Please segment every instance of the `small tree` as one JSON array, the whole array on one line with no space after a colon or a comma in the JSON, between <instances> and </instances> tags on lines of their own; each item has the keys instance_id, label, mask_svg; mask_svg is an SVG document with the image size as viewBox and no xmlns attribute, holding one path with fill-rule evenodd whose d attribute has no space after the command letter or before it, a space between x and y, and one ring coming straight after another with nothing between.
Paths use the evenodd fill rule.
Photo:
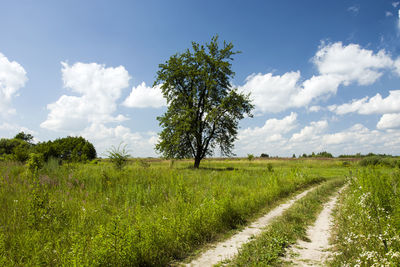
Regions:
<instances>
[{"instance_id":1,"label":"small tree","mask_svg":"<svg viewBox=\"0 0 400 267\"><path fill-rule=\"evenodd\" d=\"M122 143L120 143L118 147L113 146L107 151L108 157L110 160L118 170L121 170L123 167L127 162L130 156L130 155L128 152L127 146L126 144L122 146Z\"/></svg>"},{"instance_id":2,"label":"small tree","mask_svg":"<svg viewBox=\"0 0 400 267\"><path fill-rule=\"evenodd\" d=\"M251 161L254 159L254 155L252 154L248 154L247 157L248 160Z\"/></svg>"},{"instance_id":3,"label":"small tree","mask_svg":"<svg viewBox=\"0 0 400 267\"><path fill-rule=\"evenodd\" d=\"M29 143L32 143L34 137L30 134L29 133L27 134L22 131L23 132L20 132L13 138L25 141Z\"/></svg>"},{"instance_id":4,"label":"small tree","mask_svg":"<svg viewBox=\"0 0 400 267\"><path fill-rule=\"evenodd\" d=\"M240 93L232 87L230 81L234 74L231 67L232 56L237 53L233 51L233 44L224 42L223 47L219 49L218 37L214 36L209 44L202 45L192 42L192 51L188 50L181 54L174 55L164 64L160 64L156 80L153 86L160 85L162 92L168 103L168 108L165 114L157 118L163 130L159 135L160 141L155 148L167 158L194 158L194 167L198 168L202 159L207 155L212 155L215 147L219 147L222 155L228 156L232 155L233 143L236 139L239 121L246 114L251 117L253 106L250 102L249 95Z\"/></svg>"}]
</instances>

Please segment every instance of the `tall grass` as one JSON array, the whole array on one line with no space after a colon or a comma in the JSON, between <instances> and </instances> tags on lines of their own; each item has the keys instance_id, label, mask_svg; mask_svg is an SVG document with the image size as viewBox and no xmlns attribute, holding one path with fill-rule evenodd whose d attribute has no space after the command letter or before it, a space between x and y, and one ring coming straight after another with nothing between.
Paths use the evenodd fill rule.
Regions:
<instances>
[{"instance_id":1,"label":"tall grass","mask_svg":"<svg viewBox=\"0 0 400 267\"><path fill-rule=\"evenodd\" d=\"M357 172L351 177L349 187L346 194L346 197L341 199L341 204L335 214L336 223L334 243L336 244L335 251L335 257L331 264L334 266L400 266L400 172L396 170L390 172L386 169L378 168L366 168Z\"/></svg>"},{"instance_id":2,"label":"tall grass","mask_svg":"<svg viewBox=\"0 0 400 267\"><path fill-rule=\"evenodd\" d=\"M271 171L259 164L257 168L241 168L227 163L196 170L185 168L191 163L183 161L170 166L167 162L155 162L145 166L134 162L120 170L116 170L110 163L86 164L67 164L59 166L57 162L50 162L37 172L32 172L24 166L17 164L0 162L0 263L7 266L22 265L30 266L43 265L114 265L118 266L157 265L165 265L185 257L191 252L206 242L214 240L219 235L245 223L247 219L265 207L294 191L323 179L314 169L300 166L283 168L273 167Z\"/></svg>"}]
</instances>

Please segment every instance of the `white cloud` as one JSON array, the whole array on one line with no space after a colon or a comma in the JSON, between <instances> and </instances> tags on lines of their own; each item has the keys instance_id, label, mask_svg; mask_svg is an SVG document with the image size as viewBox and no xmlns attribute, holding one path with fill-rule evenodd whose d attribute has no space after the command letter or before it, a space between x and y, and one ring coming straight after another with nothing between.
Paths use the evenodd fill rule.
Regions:
<instances>
[{"instance_id":1,"label":"white cloud","mask_svg":"<svg viewBox=\"0 0 400 267\"><path fill-rule=\"evenodd\" d=\"M246 93L250 92L257 111L263 113L270 112L275 113L283 111L290 108L296 108L305 107L321 99L326 99L336 94L340 85L348 86L352 83L357 83L360 85L369 85L373 83L383 75L383 71L389 69L394 69L400 76L400 59L393 61L385 51L381 50L375 53L371 50L363 49L357 44L350 44L345 46L340 42L326 45L322 44L312 60L320 73L302 82L300 72L288 72L282 75L274 75L271 73L264 74L260 73L248 76L244 85L238 89Z\"/></svg>"},{"instance_id":2,"label":"white cloud","mask_svg":"<svg viewBox=\"0 0 400 267\"><path fill-rule=\"evenodd\" d=\"M393 16L393 13L388 11L386 11L385 14L386 18L387 17Z\"/></svg>"},{"instance_id":3,"label":"white cloud","mask_svg":"<svg viewBox=\"0 0 400 267\"><path fill-rule=\"evenodd\" d=\"M259 73L257 74L253 74L246 78L246 83L238 89L247 93L250 92L253 102L256 107L256 109L262 112L280 112L295 105L288 98L293 95L296 95L300 89L297 85L300 78L300 72L288 72L281 76L277 75L275 76L271 73L263 74Z\"/></svg>"},{"instance_id":4,"label":"white cloud","mask_svg":"<svg viewBox=\"0 0 400 267\"><path fill-rule=\"evenodd\" d=\"M373 98L366 97L356 100L351 101L353 102L343 104L338 106L334 105L329 107L329 110L337 114L341 115L349 113L355 112L366 115L371 114L376 114L395 113L400 112L400 90L392 90L394 91L389 91L389 95L384 99L378 92Z\"/></svg>"},{"instance_id":5,"label":"white cloud","mask_svg":"<svg viewBox=\"0 0 400 267\"><path fill-rule=\"evenodd\" d=\"M265 124L261 127L248 128L241 131L239 135L239 139L244 138L254 138L258 139L264 137L262 136L267 136L282 133L280 134L284 134L289 132L294 129L297 125L297 114L293 112L287 116L282 119L277 119L275 118L266 120Z\"/></svg>"},{"instance_id":6,"label":"white cloud","mask_svg":"<svg viewBox=\"0 0 400 267\"><path fill-rule=\"evenodd\" d=\"M23 87L24 87L27 80L26 72L24 68L16 61L9 61L7 57L0 53L0 113L3 117L11 114L15 114L15 109L12 108L11 105L12 98L18 95L18 91Z\"/></svg>"},{"instance_id":7,"label":"white cloud","mask_svg":"<svg viewBox=\"0 0 400 267\"><path fill-rule=\"evenodd\" d=\"M321 120L323 121L311 122L309 126L304 127L299 133L294 133L290 139L290 141L295 142L302 142L306 141L313 140L317 137L317 134L324 132L327 128L329 123L325 120Z\"/></svg>"},{"instance_id":8,"label":"white cloud","mask_svg":"<svg viewBox=\"0 0 400 267\"><path fill-rule=\"evenodd\" d=\"M79 133L79 134L91 141L95 146L97 151L100 156L107 156L107 151L113 146L117 147L120 143L126 144L130 154L134 157L138 157L156 156L154 151L154 147L158 137L156 133L152 132L138 133L133 132L128 128L121 125L114 127L108 127L103 124L94 123Z\"/></svg>"},{"instance_id":9,"label":"white cloud","mask_svg":"<svg viewBox=\"0 0 400 267\"><path fill-rule=\"evenodd\" d=\"M321 75L333 75L339 79L344 85L348 85L352 82L356 82L360 85L369 85L375 82L383 74L382 70L386 68L392 68L393 62L389 55L383 50L381 50L374 54L372 50L362 49L358 44L350 44L345 46L340 42L331 44L327 45L323 44L312 60L317 67Z\"/></svg>"},{"instance_id":10,"label":"white cloud","mask_svg":"<svg viewBox=\"0 0 400 267\"><path fill-rule=\"evenodd\" d=\"M400 3L400 2L392 2L392 5L395 9Z\"/></svg>"},{"instance_id":11,"label":"white cloud","mask_svg":"<svg viewBox=\"0 0 400 267\"><path fill-rule=\"evenodd\" d=\"M400 76L400 57L398 58L394 61L394 65L395 71L397 74L398 75Z\"/></svg>"},{"instance_id":12,"label":"white cloud","mask_svg":"<svg viewBox=\"0 0 400 267\"><path fill-rule=\"evenodd\" d=\"M246 153L253 153L253 151L258 151L258 148L262 147L271 146L278 146L276 147L284 146L285 142L283 135L288 133L297 127L297 114L293 112L287 116L282 119L277 119L275 118L266 120L265 124L261 127L248 128L243 130L239 131L238 136L238 140L236 146L240 148L241 151L249 151Z\"/></svg>"},{"instance_id":13,"label":"white cloud","mask_svg":"<svg viewBox=\"0 0 400 267\"><path fill-rule=\"evenodd\" d=\"M116 101L121 95L122 90L128 86L130 77L128 73L123 66L114 68L94 63L87 64L83 63L77 63L71 66L63 62L62 65L62 72L64 87L69 89L71 92L79 94L79 96L62 95L57 101L48 105L47 108L50 111L46 120L41 125L42 128L58 131L75 131L83 129L92 123L99 123L120 122L126 120L124 116L120 114L116 116L113 115L117 107Z\"/></svg>"},{"instance_id":14,"label":"white cloud","mask_svg":"<svg viewBox=\"0 0 400 267\"><path fill-rule=\"evenodd\" d=\"M310 112L318 112L322 109L321 106L311 106L309 109Z\"/></svg>"},{"instance_id":15,"label":"white cloud","mask_svg":"<svg viewBox=\"0 0 400 267\"><path fill-rule=\"evenodd\" d=\"M237 141L235 152L240 156L244 156L249 153L257 154L266 153L270 155L290 156L294 153L298 155L305 153L328 151L335 155L346 154L354 154L360 152L365 154L370 152L379 153L400 154L400 129L388 129L384 131L376 130L371 130L360 124L356 124L347 129L331 133L327 133L328 123L325 121L318 121L312 122L290 137L290 131L286 134L272 133L269 135L259 134L257 140L256 136L249 136L243 135L243 130L240 134L242 138ZM396 118L398 122L400 118Z\"/></svg>"},{"instance_id":16,"label":"white cloud","mask_svg":"<svg viewBox=\"0 0 400 267\"><path fill-rule=\"evenodd\" d=\"M122 142L128 145L132 156L155 156L154 145L157 140L157 136L154 132L144 133L140 133L132 132L130 128L120 125L120 123L128 119L121 114L115 114L117 111L117 102L121 95L123 90L129 86L130 77L127 71L123 66L115 67L108 67L95 63L78 63L71 65L62 62L62 76L65 88L77 95L63 95L55 102L48 105L49 114L47 118L40 127L55 131L61 131L73 136L83 136L95 145L97 151L100 156L106 156L105 153L112 145L117 146ZM110 127L110 123L117 123L118 125Z\"/></svg>"},{"instance_id":17,"label":"white cloud","mask_svg":"<svg viewBox=\"0 0 400 267\"><path fill-rule=\"evenodd\" d=\"M380 129L393 129L400 128L400 113L396 113L394 114L385 114L382 116L377 124L377 128Z\"/></svg>"},{"instance_id":18,"label":"white cloud","mask_svg":"<svg viewBox=\"0 0 400 267\"><path fill-rule=\"evenodd\" d=\"M162 94L160 86L153 87L147 87L144 81L136 87L133 87L131 92L129 96L124 100L123 105L127 107L143 108L150 107L157 108L161 107L166 106L166 101Z\"/></svg>"}]
</instances>

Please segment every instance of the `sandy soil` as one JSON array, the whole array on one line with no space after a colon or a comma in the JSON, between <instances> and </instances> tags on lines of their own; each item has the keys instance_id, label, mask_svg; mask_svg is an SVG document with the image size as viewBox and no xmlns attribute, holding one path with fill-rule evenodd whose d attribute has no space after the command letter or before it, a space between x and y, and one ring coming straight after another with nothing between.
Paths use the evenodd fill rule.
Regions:
<instances>
[{"instance_id":1,"label":"sandy soil","mask_svg":"<svg viewBox=\"0 0 400 267\"><path fill-rule=\"evenodd\" d=\"M336 204L339 194L344 188L343 188L325 204L314 225L308 228L307 233L307 237L311 242L307 242L299 240L296 245L291 248L287 253L287 257L283 260L291 266L324 266L324 264L331 254L329 250L330 246L329 242L332 223L332 211Z\"/></svg>"},{"instance_id":2,"label":"sandy soil","mask_svg":"<svg viewBox=\"0 0 400 267\"><path fill-rule=\"evenodd\" d=\"M314 187L301 193L289 201L285 203L280 205L253 223L248 227L244 229L227 240L216 244L214 247L206 251L186 266L211 266L221 261L233 258L237 253L239 248L245 243L249 242L252 236L256 236L261 233L262 229L266 226L275 218L279 216L295 202L306 195L309 192L315 188Z\"/></svg>"}]
</instances>

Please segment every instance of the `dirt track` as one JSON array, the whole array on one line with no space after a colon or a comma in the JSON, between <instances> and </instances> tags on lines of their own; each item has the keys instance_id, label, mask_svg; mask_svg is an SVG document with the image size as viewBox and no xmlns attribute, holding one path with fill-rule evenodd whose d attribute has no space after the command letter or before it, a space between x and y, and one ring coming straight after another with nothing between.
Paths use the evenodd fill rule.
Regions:
<instances>
[{"instance_id":1,"label":"dirt track","mask_svg":"<svg viewBox=\"0 0 400 267\"><path fill-rule=\"evenodd\" d=\"M314 225L308 228L307 232L307 236L310 242L300 241L287 252L287 256L284 261L291 266L324 266L325 261L329 258L330 254L329 247L330 249L329 241L332 223L332 211L336 204L339 195L343 188L341 190L326 203L325 203L322 211L319 215Z\"/></svg>"},{"instance_id":2,"label":"dirt track","mask_svg":"<svg viewBox=\"0 0 400 267\"><path fill-rule=\"evenodd\" d=\"M206 251L202 254L196 259L186 265L189 266L211 266L221 261L233 258L237 253L239 248L244 244L248 242L252 236L256 236L261 233L262 229L266 226L275 218L282 215L282 213L298 200L303 197L309 192L313 190L316 186L299 194L290 200L285 203L280 205L253 223L248 227L244 229L227 240L216 244L213 248Z\"/></svg>"}]
</instances>

